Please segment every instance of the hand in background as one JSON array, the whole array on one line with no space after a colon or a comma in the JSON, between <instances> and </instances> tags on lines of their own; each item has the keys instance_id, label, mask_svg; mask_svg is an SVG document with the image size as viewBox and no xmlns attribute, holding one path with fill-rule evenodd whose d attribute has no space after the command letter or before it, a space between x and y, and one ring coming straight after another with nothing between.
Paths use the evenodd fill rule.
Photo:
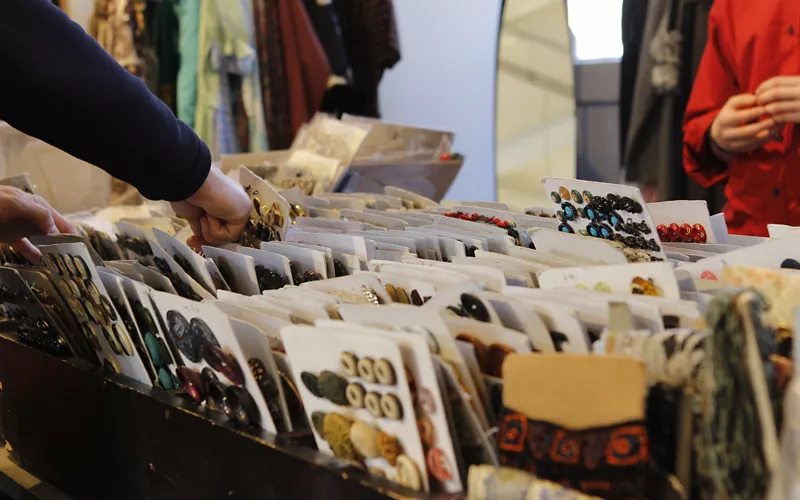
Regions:
<instances>
[{"instance_id":1,"label":"hand in background","mask_svg":"<svg viewBox=\"0 0 800 500\"><path fill-rule=\"evenodd\" d=\"M775 120L770 117L763 120L759 120L768 114L766 108L760 105L755 95L749 94L741 94L730 98L723 107L711 126L710 135L715 154L725 161L730 160L731 154L750 152L766 144L770 139L770 132L775 126Z\"/></svg>"},{"instance_id":2,"label":"hand in background","mask_svg":"<svg viewBox=\"0 0 800 500\"><path fill-rule=\"evenodd\" d=\"M220 245L237 240L248 222L251 208L250 198L241 186L232 179L226 176L216 167L212 166L204 183L196 193L184 201L172 203L173 208L178 216L188 220L194 234L186 243L195 248L202 245Z\"/></svg>"},{"instance_id":3,"label":"hand in background","mask_svg":"<svg viewBox=\"0 0 800 500\"><path fill-rule=\"evenodd\" d=\"M658 195L658 190L657 185L652 183L648 183L640 187L643 199L646 203L650 203L659 202Z\"/></svg>"},{"instance_id":4,"label":"hand in background","mask_svg":"<svg viewBox=\"0 0 800 500\"><path fill-rule=\"evenodd\" d=\"M33 262L39 262L41 254L25 237L33 235L69 233L75 233L74 227L59 213L51 207L47 201L40 197L26 193L19 189L6 186L0 186L0 242L12 244L15 249Z\"/></svg>"},{"instance_id":5,"label":"hand in background","mask_svg":"<svg viewBox=\"0 0 800 500\"><path fill-rule=\"evenodd\" d=\"M757 105L765 108L767 112L774 120L777 124L800 123L800 76L781 76L772 78L762 83L755 92L757 99Z\"/></svg>"}]
</instances>

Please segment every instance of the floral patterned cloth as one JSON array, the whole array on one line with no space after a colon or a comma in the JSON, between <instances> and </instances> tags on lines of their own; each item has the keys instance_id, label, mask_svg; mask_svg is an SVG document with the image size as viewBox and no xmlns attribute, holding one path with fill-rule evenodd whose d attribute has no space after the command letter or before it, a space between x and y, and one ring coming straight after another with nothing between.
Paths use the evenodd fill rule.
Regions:
<instances>
[{"instance_id":1,"label":"floral patterned cloth","mask_svg":"<svg viewBox=\"0 0 800 500\"><path fill-rule=\"evenodd\" d=\"M96 0L93 14L89 23L89 33L116 61L134 75L142 77L142 62L136 49L134 35L134 20L130 14L131 5L128 0Z\"/></svg>"}]
</instances>

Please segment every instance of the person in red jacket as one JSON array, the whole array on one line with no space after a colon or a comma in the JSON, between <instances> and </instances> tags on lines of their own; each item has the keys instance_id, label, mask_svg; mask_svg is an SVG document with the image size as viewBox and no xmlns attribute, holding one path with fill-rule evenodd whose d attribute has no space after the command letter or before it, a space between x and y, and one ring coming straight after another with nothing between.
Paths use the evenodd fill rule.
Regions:
<instances>
[{"instance_id":1,"label":"person in red jacket","mask_svg":"<svg viewBox=\"0 0 800 500\"><path fill-rule=\"evenodd\" d=\"M769 223L800 226L800 132L794 124L800 122L800 67L800 0L716 0L710 12L708 42L697 74L684 121L684 165L686 172L700 184L706 187L727 180L725 192L728 201L724 211L730 233L766 236Z\"/></svg>"}]
</instances>

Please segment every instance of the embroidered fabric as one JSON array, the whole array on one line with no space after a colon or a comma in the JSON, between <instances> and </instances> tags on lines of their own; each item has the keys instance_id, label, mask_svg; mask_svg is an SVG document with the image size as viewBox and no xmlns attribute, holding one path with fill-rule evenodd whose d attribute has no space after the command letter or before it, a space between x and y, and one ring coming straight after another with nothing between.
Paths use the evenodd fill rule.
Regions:
<instances>
[{"instance_id":1,"label":"embroidered fabric","mask_svg":"<svg viewBox=\"0 0 800 500\"><path fill-rule=\"evenodd\" d=\"M501 465L521 469L540 478L556 482L587 494L615 500L645 497L648 466L650 458L647 432L643 422L627 422L612 426L578 430L571 430L546 422L532 420L519 413L504 411L501 416L499 442Z\"/></svg>"},{"instance_id":2,"label":"embroidered fabric","mask_svg":"<svg viewBox=\"0 0 800 500\"><path fill-rule=\"evenodd\" d=\"M708 332L678 329L656 334L646 331L633 331L625 333L607 335L604 352L633 356L645 362L649 387L646 423L652 460L661 469L667 473L675 475L686 484L698 485L697 481L692 481L691 475L694 469L691 465L694 459L690 441L683 441L677 435L680 425L692 425L700 420L702 412L699 408L695 415L687 420L682 417L684 393L696 394L698 374L705 358L705 346L708 336ZM699 430L699 426L695 425L695 429L686 429L687 437Z\"/></svg>"}]
</instances>

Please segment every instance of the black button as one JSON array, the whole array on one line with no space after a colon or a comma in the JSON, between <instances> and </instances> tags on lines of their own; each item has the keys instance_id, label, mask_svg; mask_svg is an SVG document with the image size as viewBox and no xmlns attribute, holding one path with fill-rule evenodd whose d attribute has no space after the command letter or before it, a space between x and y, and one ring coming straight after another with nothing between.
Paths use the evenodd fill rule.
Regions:
<instances>
[{"instance_id":1,"label":"black button","mask_svg":"<svg viewBox=\"0 0 800 500\"><path fill-rule=\"evenodd\" d=\"M780 188L777 188L777 187L773 189L773 195L775 196L779 196L781 191L780 192Z\"/></svg>"},{"instance_id":2,"label":"black button","mask_svg":"<svg viewBox=\"0 0 800 500\"><path fill-rule=\"evenodd\" d=\"M791 36L793 36L795 32L793 25L788 28L788 34Z\"/></svg>"}]
</instances>

